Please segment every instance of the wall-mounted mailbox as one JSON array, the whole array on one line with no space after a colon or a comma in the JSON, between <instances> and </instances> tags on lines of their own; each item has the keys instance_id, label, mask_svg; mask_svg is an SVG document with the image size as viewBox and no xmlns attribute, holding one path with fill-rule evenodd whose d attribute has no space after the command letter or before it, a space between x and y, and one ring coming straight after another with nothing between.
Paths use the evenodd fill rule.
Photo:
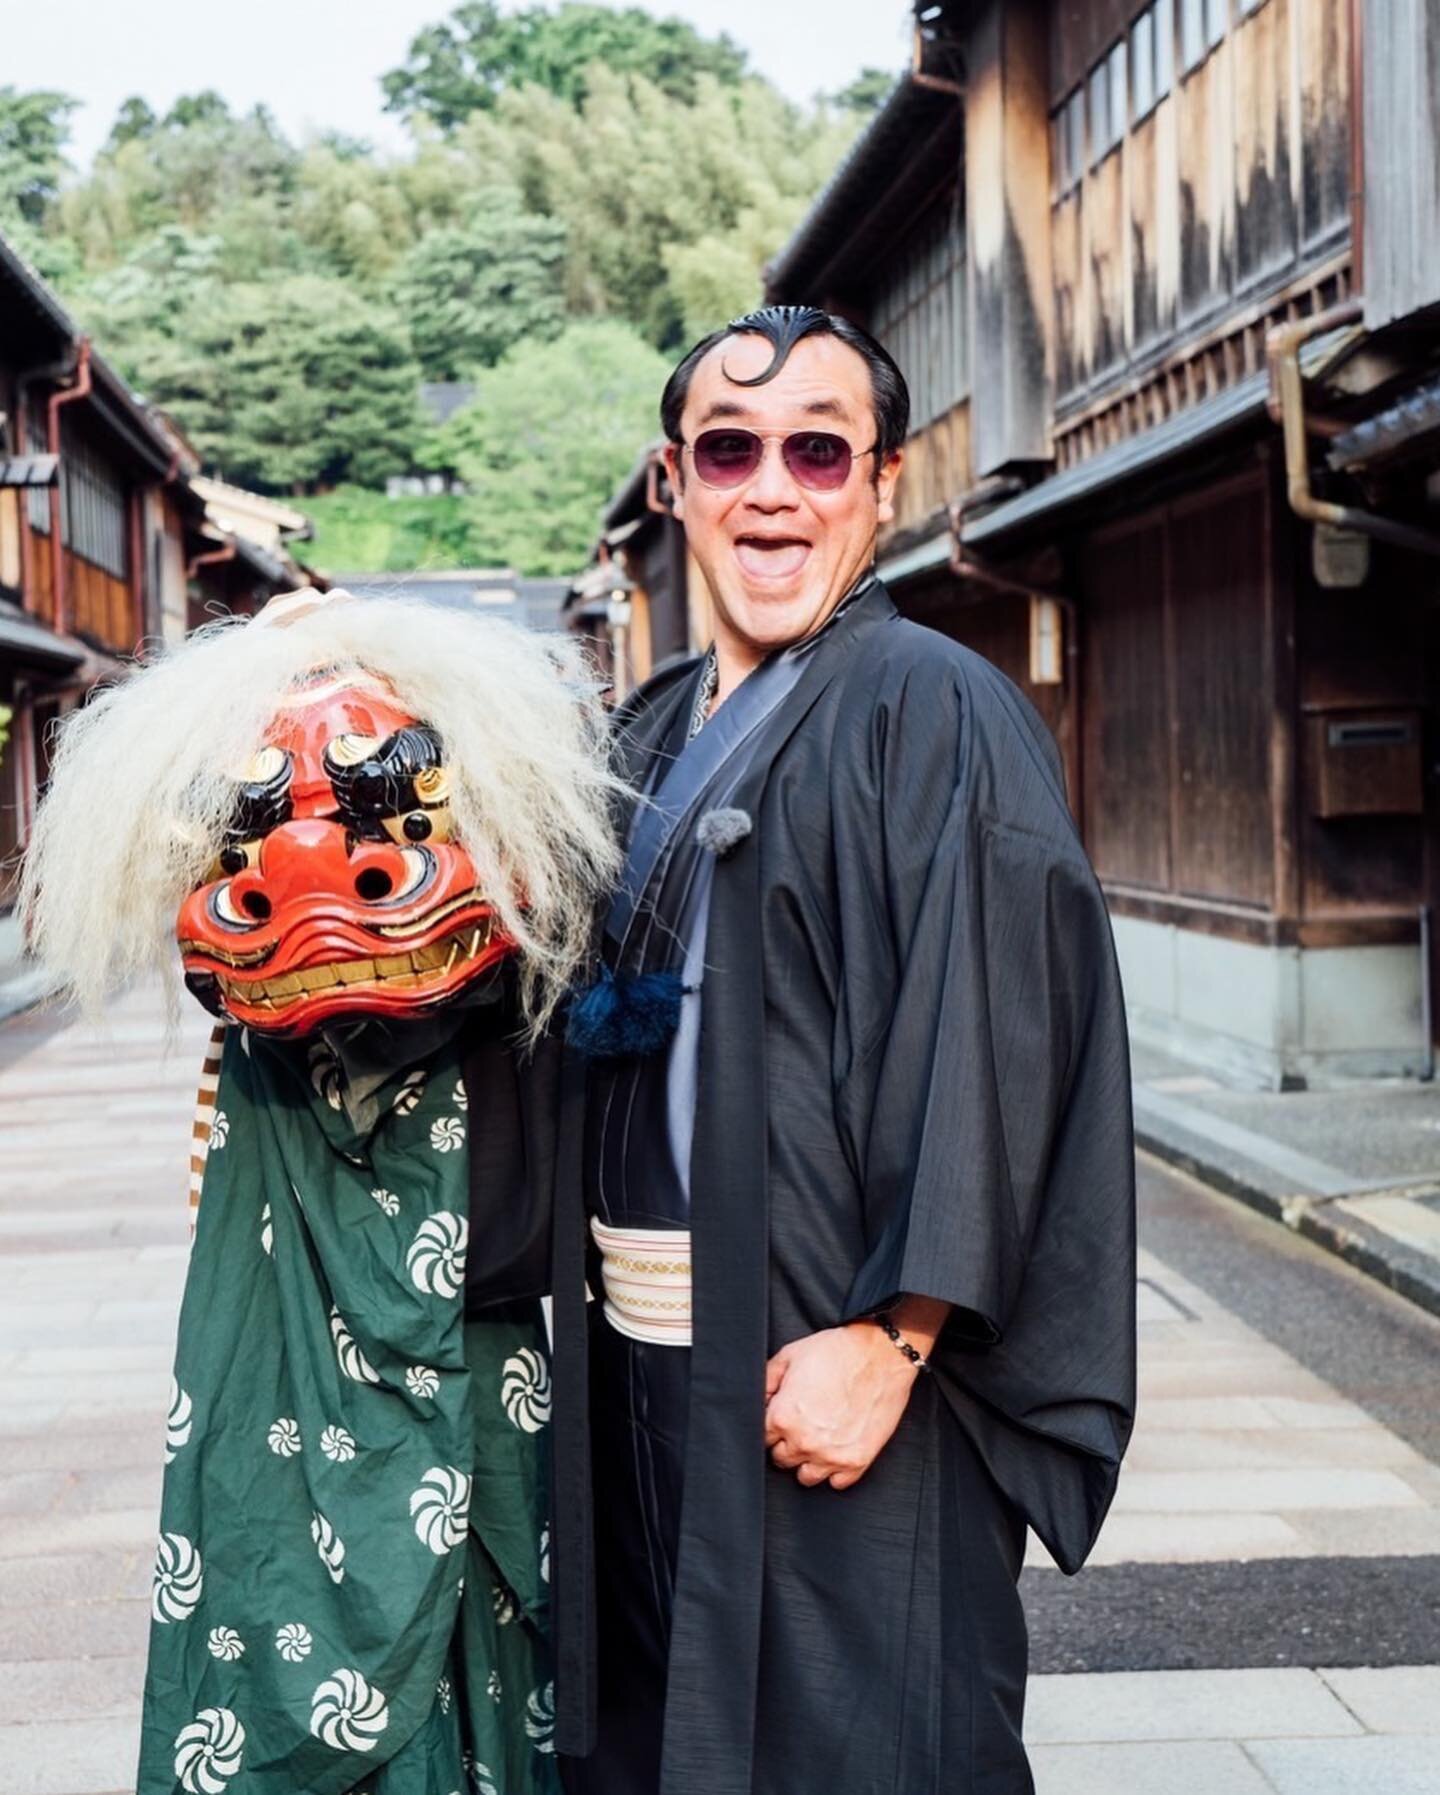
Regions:
<instances>
[{"instance_id":1,"label":"wall-mounted mailbox","mask_svg":"<svg viewBox=\"0 0 1440 1795\"><path fill-rule=\"evenodd\" d=\"M1423 811L1422 718L1418 710L1365 713L1324 713L1310 716L1312 813L1321 820L1364 815L1417 815Z\"/></svg>"}]
</instances>

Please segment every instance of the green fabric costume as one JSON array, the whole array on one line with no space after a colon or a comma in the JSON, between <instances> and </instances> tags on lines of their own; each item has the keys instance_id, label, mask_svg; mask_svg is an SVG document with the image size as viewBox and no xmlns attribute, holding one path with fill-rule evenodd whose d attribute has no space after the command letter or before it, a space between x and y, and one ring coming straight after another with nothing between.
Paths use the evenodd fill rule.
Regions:
<instances>
[{"instance_id":1,"label":"green fabric costume","mask_svg":"<svg viewBox=\"0 0 1440 1795\"><path fill-rule=\"evenodd\" d=\"M550 1795L558 1786L552 1743L553 1696L545 1635L549 1547L544 1522L550 1378L538 1303L466 1319L464 1265L468 1234L466 1096L455 1039L367 1094L363 1131L350 1119L340 1065L325 1046L271 1042L233 1027L227 1032L213 1130L178 1337L137 1795L458 1795Z\"/></svg>"}]
</instances>

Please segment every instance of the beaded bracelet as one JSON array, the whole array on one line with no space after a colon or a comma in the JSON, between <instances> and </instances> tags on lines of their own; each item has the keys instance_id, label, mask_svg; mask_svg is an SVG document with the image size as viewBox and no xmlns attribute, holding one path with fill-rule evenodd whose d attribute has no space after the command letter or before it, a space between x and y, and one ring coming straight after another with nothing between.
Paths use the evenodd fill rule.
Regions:
<instances>
[{"instance_id":1,"label":"beaded bracelet","mask_svg":"<svg viewBox=\"0 0 1440 1795\"><path fill-rule=\"evenodd\" d=\"M920 1371L929 1371L929 1360L913 1345L905 1339L889 1316L881 1314L872 1317L895 1347Z\"/></svg>"}]
</instances>

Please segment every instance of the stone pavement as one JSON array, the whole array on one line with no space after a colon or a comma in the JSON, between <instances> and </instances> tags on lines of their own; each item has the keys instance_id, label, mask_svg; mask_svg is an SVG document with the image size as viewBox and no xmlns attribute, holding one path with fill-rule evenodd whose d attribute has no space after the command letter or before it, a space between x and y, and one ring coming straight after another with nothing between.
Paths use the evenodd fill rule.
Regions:
<instances>
[{"instance_id":1,"label":"stone pavement","mask_svg":"<svg viewBox=\"0 0 1440 1795\"><path fill-rule=\"evenodd\" d=\"M1143 1146L1277 1219L1356 1265L1440 1316L1440 1082L1395 1081L1352 1084L1332 1090L1282 1093L1230 1088L1151 1047L1133 1046L1137 1138Z\"/></svg>"},{"instance_id":2,"label":"stone pavement","mask_svg":"<svg viewBox=\"0 0 1440 1795\"><path fill-rule=\"evenodd\" d=\"M1440 1538L1440 1470L1413 1442L1425 1435L1320 1375L1218 1299L1152 1252L1141 1263L1142 1420L1091 1575L1072 1582L1040 1567L1025 1574L1034 1634L1046 1658L1032 1682L1028 1726L1040 1795L1420 1795L1440 1792L1440 1669L1404 1656L1432 1624ZM121 1795L132 1783L173 1329L185 1260L187 1124L207 1019L187 1010L175 1052L160 1058L161 1007L153 990L139 990L114 1006L106 1032L30 1014L0 1034L0 1514L0 1795ZM1159 1597L1171 1577L1212 1605L1225 1649L1196 1667L1184 1651L1150 1653ZM1306 1644L1319 1579L1342 1566L1367 1617ZM1139 1645L1134 1667L1092 1670L1097 1643ZM1351 1279L1362 1304L1393 1300L1322 1260L1327 1277ZM1076 1615L1068 1636L1058 1618L1069 1604Z\"/></svg>"}]
</instances>

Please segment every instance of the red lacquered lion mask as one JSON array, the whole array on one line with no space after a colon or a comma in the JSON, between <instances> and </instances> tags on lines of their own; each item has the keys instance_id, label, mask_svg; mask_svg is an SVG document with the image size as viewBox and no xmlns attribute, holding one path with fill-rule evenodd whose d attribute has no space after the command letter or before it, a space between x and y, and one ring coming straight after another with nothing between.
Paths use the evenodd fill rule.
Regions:
<instances>
[{"instance_id":1,"label":"red lacquered lion mask","mask_svg":"<svg viewBox=\"0 0 1440 1795\"><path fill-rule=\"evenodd\" d=\"M446 1003L514 949L481 891L470 855L452 837L447 767L437 732L402 709L383 683L361 675L315 680L293 693L268 729L264 746L238 779L234 815L217 865L181 908L177 929L187 985L207 1007L261 1032L301 1035L340 1016L408 1016Z\"/></svg>"}]
</instances>

